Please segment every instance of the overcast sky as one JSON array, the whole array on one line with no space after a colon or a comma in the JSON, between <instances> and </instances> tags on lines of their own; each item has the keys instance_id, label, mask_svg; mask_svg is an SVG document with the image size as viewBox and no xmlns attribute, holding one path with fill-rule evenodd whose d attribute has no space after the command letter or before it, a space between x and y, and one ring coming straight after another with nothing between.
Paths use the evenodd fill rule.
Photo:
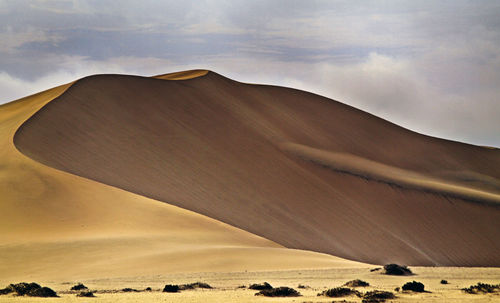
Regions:
<instances>
[{"instance_id":1,"label":"overcast sky","mask_svg":"<svg viewBox=\"0 0 500 303\"><path fill-rule=\"evenodd\" d=\"M228 1L80 0L0 0L0 104L92 74L101 73L123 73L147 76L194 68L209 69L236 80L288 86L311 91L354 106L421 133L476 144L500 147L500 1L314 1L310 0L298 1Z\"/></svg>"}]
</instances>

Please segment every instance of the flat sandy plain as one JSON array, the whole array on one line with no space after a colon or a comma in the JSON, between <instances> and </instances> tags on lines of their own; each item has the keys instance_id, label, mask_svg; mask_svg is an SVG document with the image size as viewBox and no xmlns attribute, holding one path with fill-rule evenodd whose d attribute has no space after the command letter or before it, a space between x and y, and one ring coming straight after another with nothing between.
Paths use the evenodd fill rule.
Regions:
<instances>
[{"instance_id":1,"label":"flat sandy plain","mask_svg":"<svg viewBox=\"0 0 500 303\"><path fill-rule=\"evenodd\" d=\"M500 294L467 294L460 290L479 281L487 283L499 283L500 268L415 267L411 268L416 275L402 277L385 275L375 272L370 272L368 266L363 268L344 268L317 270L294 270L215 273L195 273L160 275L145 277L134 277L110 279L94 279L82 282L92 290L96 290L94 298L80 298L67 291L78 281L66 281L52 282L48 281L43 284L51 287L58 292L61 298L43 298L11 297L0 296L0 302L139 302L205 302L209 303L224 302L246 303L251 302L344 302L362 302L355 296L336 298L318 297L317 293L327 289L341 285L350 280L358 278L370 283L370 287L358 287L358 291L379 290L394 291L395 287L400 287L406 282L415 280L424 283L426 288L430 292L423 293L401 292L395 292L397 298L386 302L500 302ZM271 298L255 296L256 290L238 288L238 286L259 283L266 281L275 286L286 286L293 287L301 293L302 297L278 298ZM201 280L211 285L215 289L183 291L179 293L166 293L160 292L165 284L178 284L189 283ZM152 288L153 292L138 292L126 293L118 291L127 287L143 291L147 286ZM446 285L440 284L441 279L445 279L450 283ZM296 288L300 284L308 288Z\"/></svg>"}]
</instances>

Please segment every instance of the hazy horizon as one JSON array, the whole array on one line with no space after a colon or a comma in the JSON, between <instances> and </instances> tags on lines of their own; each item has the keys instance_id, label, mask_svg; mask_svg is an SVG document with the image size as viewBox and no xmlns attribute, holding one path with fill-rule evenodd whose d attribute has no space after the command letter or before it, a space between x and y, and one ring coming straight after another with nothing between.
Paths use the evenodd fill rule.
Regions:
<instances>
[{"instance_id":1,"label":"hazy horizon","mask_svg":"<svg viewBox=\"0 0 500 303\"><path fill-rule=\"evenodd\" d=\"M314 92L359 108L417 132L474 144L500 147L500 104L499 100L500 66L500 3L492 1L475 2L465 1L432 2L392 1L376 2L340 1L188 1L181 3L174 1L111 2L107 1L41 1L0 1L0 104L92 74L105 73L136 74L146 76L194 68L209 69L239 81L287 86Z\"/></svg>"}]
</instances>

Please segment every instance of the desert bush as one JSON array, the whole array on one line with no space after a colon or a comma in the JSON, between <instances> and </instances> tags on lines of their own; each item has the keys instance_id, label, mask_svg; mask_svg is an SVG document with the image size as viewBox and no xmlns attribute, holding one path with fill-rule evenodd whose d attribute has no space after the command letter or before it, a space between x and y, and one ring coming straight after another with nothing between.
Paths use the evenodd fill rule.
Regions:
<instances>
[{"instance_id":1,"label":"desert bush","mask_svg":"<svg viewBox=\"0 0 500 303\"><path fill-rule=\"evenodd\" d=\"M88 289L88 287L87 287L83 284L81 283L79 283L77 284L70 288L72 289L69 290L77 291L85 289Z\"/></svg>"},{"instance_id":2,"label":"desert bush","mask_svg":"<svg viewBox=\"0 0 500 303\"><path fill-rule=\"evenodd\" d=\"M196 283L185 284L179 285L179 289L182 290L187 290L199 288L212 289L212 288L209 284L201 282L194 282Z\"/></svg>"},{"instance_id":3,"label":"desert bush","mask_svg":"<svg viewBox=\"0 0 500 303\"><path fill-rule=\"evenodd\" d=\"M279 288L265 289L264 289L255 294L256 296L263 295L261 296L274 297L293 297L302 296L299 292L292 288L286 287L277 287Z\"/></svg>"},{"instance_id":4,"label":"desert bush","mask_svg":"<svg viewBox=\"0 0 500 303\"><path fill-rule=\"evenodd\" d=\"M247 288L255 290L260 290L273 289L273 287L267 282L265 282L261 284L252 284Z\"/></svg>"},{"instance_id":5,"label":"desert bush","mask_svg":"<svg viewBox=\"0 0 500 303\"><path fill-rule=\"evenodd\" d=\"M86 290L84 290L82 291L75 296L80 297L95 297L95 294L94 296L93 292Z\"/></svg>"},{"instance_id":6,"label":"desert bush","mask_svg":"<svg viewBox=\"0 0 500 303\"><path fill-rule=\"evenodd\" d=\"M440 281L440 284L449 284L448 281L443 279L443 280Z\"/></svg>"},{"instance_id":7,"label":"desert bush","mask_svg":"<svg viewBox=\"0 0 500 303\"><path fill-rule=\"evenodd\" d=\"M356 280L352 280L347 282L342 286L351 287L365 287L369 286L369 283L359 279L354 279Z\"/></svg>"},{"instance_id":8,"label":"desert bush","mask_svg":"<svg viewBox=\"0 0 500 303\"><path fill-rule=\"evenodd\" d=\"M384 265L385 274L390 275L411 275L413 274L411 270L405 266L403 266L396 264L386 264L388 265Z\"/></svg>"},{"instance_id":9,"label":"desert bush","mask_svg":"<svg viewBox=\"0 0 500 303\"><path fill-rule=\"evenodd\" d=\"M405 283L402 287L402 290L408 290L416 292L424 292L424 284L420 282L414 281L410 282Z\"/></svg>"},{"instance_id":10,"label":"desert bush","mask_svg":"<svg viewBox=\"0 0 500 303\"><path fill-rule=\"evenodd\" d=\"M375 290L367 292L361 296L362 298L362 303L378 303L385 302L385 300L389 299L393 299L396 297L395 296L392 292Z\"/></svg>"},{"instance_id":11,"label":"desert bush","mask_svg":"<svg viewBox=\"0 0 500 303\"><path fill-rule=\"evenodd\" d=\"M46 287L42 287L40 288L34 289L30 291L27 295L29 296L36 297L57 297L57 293L53 290L50 288Z\"/></svg>"},{"instance_id":12,"label":"desert bush","mask_svg":"<svg viewBox=\"0 0 500 303\"><path fill-rule=\"evenodd\" d=\"M8 294L13 293L19 296L23 296L42 297L57 297L56 292L51 289L47 287L42 287L38 284L33 282L31 283L22 282L15 284L11 284L5 288L0 290L0 294Z\"/></svg>"},{"instance_id":13,"label":"desert bush","mask_svg":"<svg viewBox=\"0 0 500 303\"><path fill-rule=\"evenodd\" d=\"M500 284L492 285L494 284L488 284L479 282L475 285L472 285L467 288L463 288L462 290L469 294L488 293L493 293L500 292Z\"/></svg>"},{"instance_id":14,"label":"desert bush","mask_svg":"<svg viewBox=\"0 0 500 303\"><path fill-rule=\"evenodd\" d=\"M138 290L130 288L124 288L123 287L122 292L139 292Z\"/></svg>"},{"instance_id":15,"label":"desert bush","mask_svg":"<svg viewBox=\"0 0 500 303\"><path fill-rule=\"evenodd\" d=\"M152 288L151 287L147 287L146 289L145 287L145 291L152 291Z\"/></svg>"},{"instance_id":16,"label":"desert bush","mask_svg":"<svg viewBox=\"0 0 500 303\"><path fill-rule=\"evenodd\" d=\"M296 287L300 289L304 289L311 288L309 286L300 284Z\"/></svg>"},{"instance_id":17,"label":"desert bush","mask_svg":"<svg viewBox=\"0 0 500 303\"><path fill-rule=\"evenodd\" d=\"M352 295L359 295L359 292L355 290L349 288L341 287L335 287L337 288L332 288L324 291L318 294L318 296L337 297L342 297Z\"/></svg>"},{"instance_id":18,"label":"desert bush","mask_svg":"<svg viewBox=\"0 0 500 303\"><path fill-rule=\"evenodd\" d=\"M174 293L179 292L180 289L178 285L174 285L168 284L164 286L163 292L165 292Z\"/></svg>"}]
</instances>

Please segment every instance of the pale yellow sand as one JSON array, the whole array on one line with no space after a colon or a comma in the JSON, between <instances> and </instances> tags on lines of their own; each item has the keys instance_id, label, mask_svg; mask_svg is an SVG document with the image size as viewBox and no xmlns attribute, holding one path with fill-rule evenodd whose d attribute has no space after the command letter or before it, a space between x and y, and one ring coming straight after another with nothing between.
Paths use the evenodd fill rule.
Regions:
<instances>
[{"instance_id":1,"label":"pale yellow sand","mask_svg":"<svg viewBox=\"0 0 500 303\"><path fill-rule=\"evenodd\" d=\"M155 276L131 277L119 279L98 279L87 281L80 281L93 290L97 290L95 298L78 298L72 293L68 293L69 288L75 284L76 280L70 280L63 283L59 282L48 282L47 285L59 292L61 298L48 299L0 297L0 302L170 302L174 303L201 302L213 303L228 302L239 303L262 302L338 302L344 300L351 302L362 302L355 296L340 298L317 297L317 293L329 288L340 286L347 281L358 278L370 283L370 287L360 287L356 289L363 292L373 289L391 291L407 282L415 280L424 283L426 289L430 293L395 292L397 298L388 302L499 302L500 294L484 294L472 295L464 293L460 289L479 282L490 283L500 283L500 268L459 268L449 267L431 268L411 267L417 275L402 277L382 275L376 272L370 272L368 268L353 268L318 270L212 273L175 274ZM266 281L275 287L282 286L293 287L304 296L292 298L270 298L255 296L256 291L245 289L237 289L238 286ZM189 283L201 280L216 288L212 290L205 290L185 291L173 294L160 292L165 284L176 284ZM150 293L146 292L134 293L102 293L103 291L118 290L126 287L142 290L150 286L154 291ZM440 284L441 279L446 279L450 284L444 285ZM296 288L300 284L310 288L302 289Z\"/></svg>"}]
</instances>

